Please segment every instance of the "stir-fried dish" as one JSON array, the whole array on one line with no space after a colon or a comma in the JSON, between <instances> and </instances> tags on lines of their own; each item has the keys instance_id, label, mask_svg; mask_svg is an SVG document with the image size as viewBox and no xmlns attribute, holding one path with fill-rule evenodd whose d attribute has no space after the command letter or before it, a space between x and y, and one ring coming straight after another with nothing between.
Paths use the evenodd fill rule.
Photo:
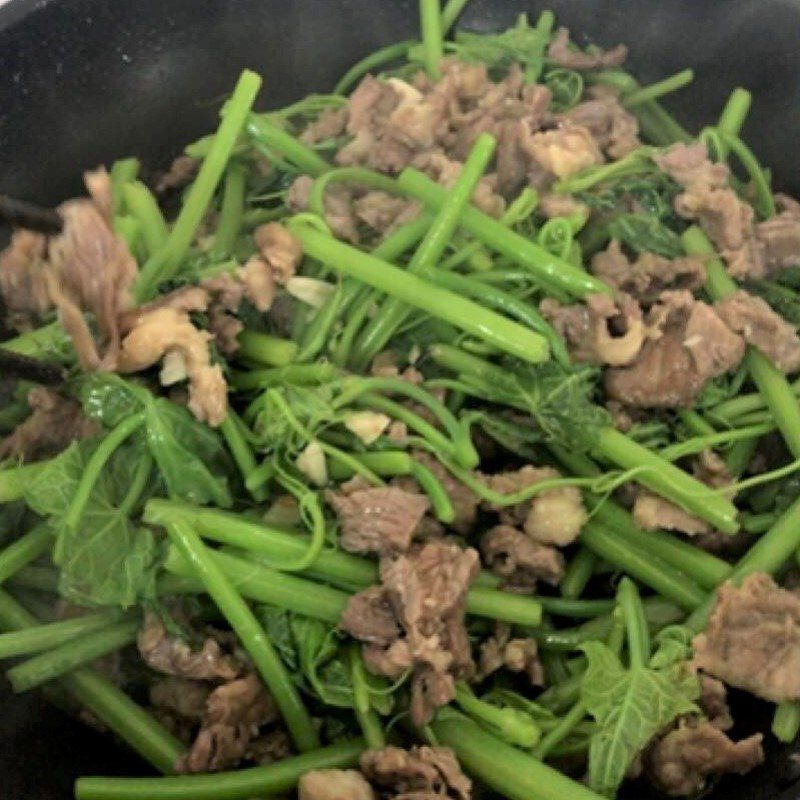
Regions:
<instances>
[{"instance_id":1,"label":"stir-fried dish","mask_svg":"<svg viewBox=\"0 0 800 800\"><path fill-rule=\"evenodd\" d=\"M15 204L17 225L0 261L3 312L0 501L0 657L15 692L42 687L59 703L126 743L165 777L81 778L75 789L79 800L235 800L297 793L301 800L469 800L485 790L512 800L614 798L627 781L641 792L691 797L760 765L767 737L792 742L800 730L800 499L800 366L800 203L780 193L739 134L752 98L737 88L717 120L694 136L673 119L658 100L692 80L690 69L644 88L625 69L626 48L578 47L549 11L500 33L450 32L465 2L421 0L421 40L392 45L360 61L333 89L268 113L253 111L261 80L243 72L214 134L190 144L167 172L143 179L136 158L85 173L87 194L50 210ZM775 705L772 730L756 730L727 703L731 688Z\"/></svg>"}]
</instances>

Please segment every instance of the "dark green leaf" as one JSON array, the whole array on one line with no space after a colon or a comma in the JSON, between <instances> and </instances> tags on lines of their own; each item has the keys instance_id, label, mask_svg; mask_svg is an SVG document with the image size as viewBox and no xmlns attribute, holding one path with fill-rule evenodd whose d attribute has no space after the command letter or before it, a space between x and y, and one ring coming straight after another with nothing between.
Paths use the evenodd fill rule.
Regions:
<instances>
[{"instance_id":1,"label":"dark green leaf","mask_svg":"<svg viewBox=\"0 0 800 800\"><path fill-rule=\"evenodd\" d=\"M546 73L544 81L551 93L550 110L555 113L562 113L568 111L580 102L584 89L584 81L580 73L572 70L558 68L550 70Z\"/></svg>"},{"instance_id":2,"label":"dark green leaf","mask_svg":"<svg viewBox=\"0 0 800 800\"><path fill-rule=\"evenodd\" d=\"M661 222L657 216L645 213L632 213L630 214L621 214L611 221L608 226L609 234L637 252L642 253L650 252L669 258L676 258L684 254L680 237Z\"/></svg>"},{"instance_id":3,"label":"dark green leaf","mask_svg":"<svg viewBox=\"0 0 800 800\"><path fill-rule=\"evenodd\" d=\"M29 508L43 517L60 517L65 513L88 460L98 443L98 439L74 441L67 449L49 461L46 465L24 488L24 497Z\"/></svg>"}]
</instances>

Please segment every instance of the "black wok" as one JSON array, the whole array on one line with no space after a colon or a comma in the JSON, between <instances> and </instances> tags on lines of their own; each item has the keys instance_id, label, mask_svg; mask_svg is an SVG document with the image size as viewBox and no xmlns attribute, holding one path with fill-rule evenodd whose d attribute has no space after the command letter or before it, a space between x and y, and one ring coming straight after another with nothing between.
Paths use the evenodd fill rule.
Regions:
<instances>
[{"instance_id":1,"label":"black wok","mask_svg":"<svg viewBox=\"0 0 800 800\"><path fill-rule=\"evenodd\" d=\"M219 100L230 90L241 68L247 65L265 75L262 103L278 107L311 91L325 90L354 61L382 44L412 36L416 27L416 0L13 0L0 7L0 192L48 204L79 191L82 169L126 155L138 154L149 167L164 166L183 144L214 127ZM647 83L691 65L697 72L695 84L668 103L693 130L716 116L732 86L741 84L755 92L756 103L744 133L758 154L774 170L777 187L800 192L800 47L800 1L786 0L552 0L543 4L523 0L472 0L463 21L476 29L508 26L519 12L552 7L564 24L606 46L625 41L630 47L633 70ZM16 698L0 683L0 800L70 798L72 781L77 774L135 774L144 770L140 762L106 737L48 707L37 696ZM717 800L793 800L800 797L800 766L768 737L768 763L747 777L723 780L712 796ZM740 702L738 717L742 734L768 727L770 708ZM647 800L652 794L634 790L630 796Z\"/></svg>"}]
</instances>

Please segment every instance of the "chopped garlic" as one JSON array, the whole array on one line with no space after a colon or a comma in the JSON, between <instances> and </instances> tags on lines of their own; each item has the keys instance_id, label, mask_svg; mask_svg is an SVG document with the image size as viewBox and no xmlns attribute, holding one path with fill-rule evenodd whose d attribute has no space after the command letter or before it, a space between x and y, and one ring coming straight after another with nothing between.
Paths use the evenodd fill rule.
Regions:
<instances>
[{"instance_id":1,"label":"chopped garlic","mask_svg":"<svg viewBox=\"0 0 800 800\"><path fill-rule=\"evenodd\" d=\"M314 484L321 487L327 485L328 481L328 475L325 455L318 441L312 440L307 446L298 456L295 463L298 469Z\"/></svg>"},{"instance_id":2,"label":"chopped garlic","mask_svg":"<svg viewBox=\"0 0 800 800\"><path fill-rule=\"evenodd\" d=\"M170 350L165 353L163 358L161 370L159 374L159 379L162 386L170 386L180 382L187 378L187 370L185 360L183 354L177 350Z\"/></svg>"},{"instance_id":3,"label":"chopped garlic","mask_svg":"<svg viewBox=\"0 0 800 800\"><path fill-rule=\"evenodd\" d=\"M335 285L321 280L299 276L293 276L287 281L286 288L288 293L301 301L314 308L321 308L327 301L335 289Z\"/></svg>"},{"instance_id":4,"label":"chopped garlic","mask_svg":"<svg viewBox=\"0 0 800 800\"><path fill-rule=\"evenodd\" d=\"M369 445L376 441L384 432L391 422L391 418L384 414L370 411L354 412L347 416L344 423L345 427L358 437L364 444Z\"/></svg>"}]
</instances>

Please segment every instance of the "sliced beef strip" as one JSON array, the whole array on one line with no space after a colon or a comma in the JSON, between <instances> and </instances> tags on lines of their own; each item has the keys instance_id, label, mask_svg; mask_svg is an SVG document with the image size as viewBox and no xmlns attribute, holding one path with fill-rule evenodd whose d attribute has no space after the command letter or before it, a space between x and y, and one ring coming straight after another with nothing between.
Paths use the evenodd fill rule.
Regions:
<instances>
[{"instance_id":1,"label":"sliced beef strip","mask_svg":"<svg viewBox=\"0 0 800 800\"><path fill-rule=\"evenodd\" d=\"M216 639L210 636L205 639L200 650L195 650L183 639L169 633L161 620L154 613L147 613L138 636L138 648L144 662L152 669L163 674L190 679L211 680L217 679L232 680L239 675L241 668L234 657L224 652Z\"/></svg>"},{"instance_id":2,"label":"sliced beef strip","mask_svg":"<svg viewBox=\"0 0 800 800\"><path fill-rule=\"evenodd\" d=\"M311 145L341 136L345 131L349 115L346 107L340 108L329 108L322 112L317 119L309 124L299 137L301 141Z\"/></svg>"},{"instance_id":3,"label":"sliced beef strip","mask_svg":"<svg viewBox=\"0 0 800 800\"><path fill-rule=\"evenodd\" d=\"M589 168L603 163L604 159L598 144L587 127L566 120L558 127L550 130L537 132L533 134L523 142L523 147L545 173L557 178L565 178Z\"/></svg>"},{"instance_id":4,"label":"sliced beef strip","mask_svg":"<svg viewBox=\"0 0 800 800\"><path fill-rule=\"evenodd\" d=\"M169 191L182 188L190 183L195 178L200 165L200 160L183 154L176 157L172 162L168 170L158 177L155 186L156 193L163 194Z\"/></svg>"},{"instance_id":5,"label":"sliced beef strip","mask_svg":"<svg viewBox=\"0 0 800 800\"><path fill-rule=\"evenodd\" d=\"M685 407L691 405L707 380L736 368L744 355L745 347L743 339L731 331L709 305L695 300L689 292L665 292L648 314L647 323L651 337L645 344L635 362L628 367L607 369L605 376L605 386L610 398L629 406L645 408L664 408Z\"/></svg>"},{"instance_id":6,"label":"sliced beef strip","mask_svg":"<svg viewBox=\"0 0 800 800\"><path fill-rule=\"evenodd\" d=\"M463 773L452 749L441 747L414 746L408 750L390 746L379 750L370 749L363 752L360 758L360 766L363 773L370 782L381 791L391 792L393 797L407 797L424 796L447 798L454 800L471 800L472 782Z\"/></svg>"},{"instance_id":7,"label":"sliced beef strip","mask_svg":"<svg viewBox=\"0 0 800 800\"><path fill-rule=\"evenodd\" d=\"M623 107L619 100L618 92L614 88L600 85L588 88L586 94L589 99L582 101L559 118L588 129L606 155L613 160L622 158L642 145L638 137L639 125L637 118Z\"/></svg>"},{"instance_id":8,"label":"sliced beef strip","mask_svg":"<svg viewBox=\"0 0 800 800\"><path fill-rule=\"evenodd\" d=\"M783 372L792 373L800 369L800 339L794 326L782 318L761 298L740 290L715 304L715 311L726 324L735 332L741 334L745 341L763 353Z\"/></svg>"},{"instance_id":9,"label":"sliced beef strip","mask_svg":"<svg viewBox=\"0 0 800 800\"><path fill-rule=\"evenodd\" d=\"M780 211L774 217L757 223L755 229L755 235L759 243L763 246L767 268L770 273L800 264L800 206L793 199L783 195L776 195L775 199Z\"/></svg>"},{"instance_id":10,"label":"sliced beef strip","mask_svg":"<svg viewBox=\"0 0 800 800\"><path fill-rule=\"evenodd\" d=\"M591 268L594 275L621 292L628 294L640 303L648 306L654 303L664 291L677 290L696 291L702 287L706 279L706 268L702 257L692 256L670 259L651 253L640 254L634 262L629 261L618 240L612 239L607 249L596 254L592 260Z\"/></svg>"},{"instance_id":11,"label":"sliced beef strip","mask_svg":"<svg viewBox=\"0 0 800 800\"><path fill-rule=\"evenodd\" d=\"M18 229L13 232L10 243L0 254L0 294L10 326L21 331L33 329L53 305L43 274L46 267L47 245L47 238L42 234L24 229Z\"/></svg>"},{"instance_id":12,"label":"sliced beef strip","mask_svg":"<svg viewBox=\"0 0 800 800\"><path fill-rule=\"evenodd\" d=\"M376 553L382 555L407 551L414 535L417 531L424 516L431 506L425 495L409 492L396 487L371 487L346 494L330 491L325 493L326 501L335 509L341 528L340 544L344 550L354 553Z\"/></svg>"},{"instance_id":13,"label":"sliced beef strip","mask_svg":"<svg viewBox=\"0 0 800 800\"><path fill-rule=\"evenodd\" d=\"M250 744L258 735L262 727L277 720L277 709L260 678L254 672L243 677L224 683L209 694L200 729L189 752L180 759L176 767L177 773L195 773L225 770L236 766L247 757Z\"/></svg>"},{"instance_id":14,"label":"sliced beef strip","mask_svg":"<svg viewBox=\"0 0 800 800\"><path fill-rule=\"evenodd\" d=\"M556 587L563 576L565 566L564 557L556 548L541 544L512 526L506 525L498 525L486 532L481 539L481 550L485 562L494 573L502 577L509 586L534 592L538 579Z\"/></svg>"},{"instance_id":15,"label":"sliced beef strip","mask_svg":"<svg viewBox=\"0 0 800 800\"><path fill-rule=\"evenodd\" d=\"M98 423L84 415L79 403L71 398L67 398L49 389L37 386L28 393L28 404L32 411L31 415L16 427L10 434L0 441L0 461L9 458L26 462L41 460L53 457L70 445L73 441L99 435L102 429Z\"/></svg>"},{"instance_id":16,"label":"sliced beef strip","mask_svg":"<svg viewBox=\"0 0 800 800\"><path fill-rule=\"evenodd\" d=\"M647 751L644 761L644 772L659 790L672 797L695 796L704 790L710 778L726 774L744 775L763 762L762 734L757 734L735 743L722 731L708 722L690 719L680 723L678 727L661 738Z\"/></svg>"},{"instance_id":17,"label":"sliced beef strip","mask_svg":"<svg viewBox=\"0 0 800 800\"><path fill-rule=\"evenodd\" d=\"M351 596L340 620L340 627L358 640L383 647L387 647L397 640L401 632L392 606L384 588L380 586L373 586Z\"/></svg>"},{"instance_id":18,"label":"sliced beef strip","mask_svg":"<svg viewBox=\"0 0 800 800\"><path fill-rule=\"evenodd\" d=\"M532 638L511 638L511 627L503 623L496 623L493 635L481 643L480 651L478 679L483 680L496 671L502 668L514 673L526 673L532 686L543 686L545 681L544 669L539 658L537 641Z\"/></svg>"},{"instance_id":19,"label":"sliced beef strip","mask_svg":"<svg viewBox=\"0 0 800 800\"><path fill-rule=\"evenodd\" d=\"M170 676L156 679L149 688L150 702L154 716L185 744L190 745L199 724L205 712L207 697L214 688L207 682Z\"/></svg>"},{"instance_id":20,"label":"sliced beef strip","mask_svg":"<svg viewBox=\"0 0 800 800\"><path fill-rule=\"evenodd\" d=\"M773 702L800 699L800 597L780 587L767 574L757 573L747 577L738 589L729 582L718 589L716 601L705 632L694 638L694 662L696 667L732 686L750 691L757 696Z\"/></svg>"},{"instance_id":21,"label":"sliced beef strip","mask_svg":"<svg viewBox=\"0 0 800 800\"><path fill-rule=\"evenodd\" d=\"M596 47L595 52L587 53L570 47L570 30L561 26L557 31L548 49L548 57L557 65L568 69L581 70L601 69L620 66L625 60L627 56L627 47L621 43L607 52Z\"/></svg>"},{"instance_id":22,"label":"sliced beef strip","mask_svg":"<svg viewBox=\"0 0 800 800\"><path fill-rule=\"evenodd\" d=\"M708 675L699 674L701 693L698 703L711 725L722 731L729 731L733 726L734 722L727 701L727 690L724 683Z\"/></svg>"},{"instance_id":23,"label":"sliced beef strip","mask_svg":"<svg viewBox=\"0 0 800 800\"><path fill-rule=\"evenodd\" d=\"M632 513L634 521L639 527L645 530L664 530L679 531L690 536L695 536L708 533L712 530L706 522L688 513L673 503L645 490L639 490L635 499Z\"/></svg>"},{"instance_id":24,"label":"sliced beef strip","mask_svg":"<svg viewBox=\"0 0 800 800\"><path fill-rule=\"evenodd\" d=\"M312 770L301 777L298 784L298 800L375 800L375 793L360 771L354 770L324 769L326 770Z\"/></svg>"},{"instance_id":25,"label":"sliced beef strip","mask_svg":"<svg viewBox=\"0 0 800 800\"><path fill-rule=\"evenodd\" d=\"M581 363L604 364L620 367L632 363L640 352L646 340L646 331L639 305L628 294L620 293L615 302L605 294L590 294L583 303L564 305L549 297L540 302L540 310L564 340L574 360Z\"/></svg>"}]
</instances>

